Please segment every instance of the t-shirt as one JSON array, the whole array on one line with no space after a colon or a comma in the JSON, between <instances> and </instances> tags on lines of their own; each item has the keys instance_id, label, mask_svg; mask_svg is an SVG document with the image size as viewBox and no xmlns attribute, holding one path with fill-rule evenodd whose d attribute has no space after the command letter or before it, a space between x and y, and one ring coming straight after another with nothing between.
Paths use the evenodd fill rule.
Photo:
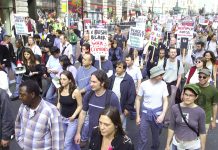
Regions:
<instances>
[{"instance_id":1,"label":"t-shirt","mask_svg":"<svg viewBox=\"0 0 218 150\"><path fill-rule=\"evenodd\" d=\"M46 66L48 69L56 70L57 71L61 70L62 67L61 66L59 62L59 58L55 58L52 54L49 58L47 63ZM52 73L50 73L50 75L52 78L56 77L56 74Z\"/></svg>"},{"instance_id":2,"label":"t-shirt","mask_svg":"<svg viewBox=\"0 0 218 150\"><path fill-rule=\"evenodd\" d=\"M217 42L209 41L208 41L206 45L206 48L205 49L209 51L212 51L214 53L215 57L217 56L216 45L217 47Z\"/></svg>"},{"instance_id":3,"label":"t-shirt","mask_svg":"<svg viewBox=\"0 0 218 150\"><path fill-rule=\"evenodd\" d=\"M183 65L180 60L180 64L179 71L178 70L177 63L177 59L173 62L171 62L168 58L167 60L165 69L165 73L163 77L164 81L167 81L165 82L170 83L177 80L178 75L181 75L185 72L184 71ZM178 74L177 73L178 71Z\"/></svg>"},{"instance_id":4,"label":"t-shirt","mask_svg":"<svg viewBox=\"0 0 218 150\"><path fill-rule=\"evenodd\" d=\"M136 88L137 86L137 81L142 79L142 74L140 68L133 65L131 69L128 67L127 66L126 72L133 78Z\"/></svg>"},{"instance_id":5,"label":"t-shirt","mask_svg":"<svg viewBox=\"0 0 218 150\"><path fill-rule=\"evenodd\" d=\"M33 47L30 47L32 51L34 54L35 55L37 55L42 56L42 52L38 45L34 45Z\"/></svg>"},{"instance_id":6,"label":"t-shirt","mask_svg":"<svg viewBox=\"0 0 218 150\"><path fill-rule=\"evenodd\" d=\"M197 86L198 84L201 90L201 94L199 96L197 101L196 102L199 106L203 108L206 114L206 122L207 124L210 123L212 114L212 108L214 103L218 104L218 90L214 87L210 85L206 87L201 87L198 83Z\"/></svg>"},{"instance_id":7,"label":"t-shirt","mask_svg":"<svg viewBox=\"0 0 218 150\"><path fill-rule=\"evenodd\" d=\"M101 66L102 70L104 70L107 74L109 70L113 70L113 65L111 61L107 60L106 60L102 62L101 61ZM96 60L94 66L95 67L98 69L99 69L99 60Z\"/></svg>"},{"instance_id":8,"label":"t-shirt","mask_svg":"<svg viewBox=\"0 0 218 150\"><path fill-rule=\"evenodd\" d=\"M127 41L126 40L125 36L121 34L122 35L115 34L114 36L114 40L118 41L117 42L117 47L121 47L119 48L123 49L123 42Z\"/></svg>"},{"instance_id":9,"label":"t-shirt","mask_svg":"<svg viewBox=\"0 0 218 150\"><path fill-rule=\"evenodd\" d=\"M89 99L87 96L89 96L89 93L86 93L83 99L83 109L84 111L88 111L89 117L89 131L91 131L92 131L93 127L97 126L98 124L98 122L99 116L102 111L105 107L106 96L107 94L105 93L109 91L107 91L101 96L96 96L94 92ZM116 93L112 93L111 96L110 102L110 106L116 107L119 111L121 114L121 109L120 104L116 95L114 94ZM91 134L90 132L88 133Z\"/></svg>"},{"instance_id":10,"label":"t-shirt","mask_svg":"<svg viewBox=\"0 0 218 150\"><path fill-rule=\"evenodd\" d=\"M169 95L168 92L166 83L163 81L161 81L155 84L152 83L150 79L149 80L143 81L140 86L138 93L139 96L143 96L143 105L144 107L154 109L159 107L162 106L163 101L163 97L167 97ZM142 106L142 110L143 112L143 108Z\"/></svg>"},{"instance_id":11,"label":"t-shirt","mask_svg":"<svg viewBox=\"0 0 218 150\"><path fill-rule=\"evenodd\" d=\"M176 104L172 106L171 112L171 116L169 128L173 130L174 130L176 138L180 139L178 140L189 141L194 140L197 138L197 134L187 126L182 117L178 107L178 104ZM206 133L205 124L205 113L203 109L198 106L193 108L183 107L181 106L182 111L183 115L186 119L187 123L197 131L199 131L199 134L204 134Z\"/></svg>"},{"instance_id":12,"label":"t-shirt","mask_svg":"<svg viewBox=\"0 0 218 150\"><path fill-rule=\"evenodd\" d=\"M199 76L198 78L199 74L199 70L197 68L194 73L190 79L189 84L194 84L199 83ZM190 69L186 75L185 74L186 80L188 78L190 71Z\"/></svg>"}]
</instances>

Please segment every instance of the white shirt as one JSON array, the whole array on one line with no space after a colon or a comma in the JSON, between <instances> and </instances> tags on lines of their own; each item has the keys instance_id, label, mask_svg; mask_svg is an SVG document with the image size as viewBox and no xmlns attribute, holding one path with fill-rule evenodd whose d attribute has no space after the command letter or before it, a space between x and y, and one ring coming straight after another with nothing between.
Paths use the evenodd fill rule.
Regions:
<instances>
[{"instance_id":1,"label":"white shirt","mask_svg":"<svg viewBox=\"0 0 218 150\"><path fill-rule=\"evenodd\" d=\"M9 96L9 97L13 94L10 92L8 78L7 74L3 71L0 71L0 79L1 77L0 83L0 87L1 89L6 90L6 91Z\"/></svg>"},{"instance_id":2,"label":"white shirt","mask_svg":"<svg viewBox=\"0 0 218 150\"><path fill-rule=\"evenodd\" d=\"M141 83L138 93L139 96L143 97L143 105L144 107L154 109L159 107L162 106L163 102L163 97L167 97L169 95L168 92L166 83L163 81L161 81L155 84L152 83L150 79Z\"/></svg>"},{"instance_id":3,"label":"white shirt","mask_svg":"<svg viewBox=\"0 0 218 150\"><path fill-rule=\"evenodd\" d=\"M115 75L116 77L115 78L112 90L116 95L118 98L120 102L121 94L120 89L120 85L125 75L125 72L123 75L119 76L118 77L116 73Z\"/></svg>"},{"instance_id":4,"label":"white shirt","mask_svg":"<svg viewBox=\"0 0 218 150\"><path fill-rule=\"evenodd\" d=\"M141 70L137 67L133 65L131 69L128 67L127 67L126 71L133 79L136 87L139 87L137 86L138 80L141 80L142 79L142 75Z\"/></svg>"},{"instance_id":5,"label":"white shirt","mask_svg":"<svg viewBox=\"0 0 218 150\"><path fill-rule=\"evenodd\" d=\"M60 53L64 55L68 56L68 57L73 65L73 59L72 55L73 57L73 52L72 45L68 42L67 42L63 45L64 44L60 43ZM65 47L66 47L65 51L64 49ZM62 51L64 50L64 52Z\"/></svg>"},{"instance_id":6,"label":"white shirt","mask_svg":"<svg viewBox=\"0 0 218 150\"><path fill-rule=\"evenodd\" d=\"M210 44L208 40L207 44L206 44L206 50L211 51L214 53L215 57L217 57L216 45L217 45L217 43L213 41L210 41ZM208 43L209 43L209 44Z\"/></svg>"},{"instance_id":7,"label":"white shirt","mask_svg":"<svg viewBox=\"0 0 218 150\"><path fill-rule=\"evenodd\" d=\"M165 69L165 73L163 77L164 81L168 83L172 82L177 80L179 74L180 75L182 75L184 72L184 70L182 62L180 60L180 64L179 71L178 70L177 64L177 60L176 58L174 62L171 62L168 58L167 60ZM178 75L177 74L178 71Z\"/></svg>"},{"instance_id":8,"label":"white shirt","mask_svg":"<svg viewBox=\"0 0 218 150\"><path fill-rule=\"evenodd\" d=\"M34 54L37 55L42 56L42 52L40 48L38 47L40 46L35 45L31 47L30 47Z\"/></svg>"},{"instance_id":9,"label":"white shirt","mask_svg":"<svg viewBox=\"0 0 218 150\"><path fill-rule=\"evenodd\" d=\"M59 62L59 58L56 58L52 55L51 55L48 60L47 64L46 65L47 69L51 69L57 71L61 70L62 67L61 66ZM50 75L53 79L55 76L55 74L54 73L50 73Z\"/></svg>"}]
</instances>

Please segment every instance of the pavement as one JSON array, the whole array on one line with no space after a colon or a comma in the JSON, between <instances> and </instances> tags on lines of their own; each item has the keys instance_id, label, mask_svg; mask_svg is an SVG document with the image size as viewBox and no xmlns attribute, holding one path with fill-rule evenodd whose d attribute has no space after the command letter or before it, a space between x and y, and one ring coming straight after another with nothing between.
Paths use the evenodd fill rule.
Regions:
<instances>
[{"instance_id":1,"label":"pavement","mask_svg":"<svg viewBox=\"0 0 218 150\"><path fill-rule=\"evenodd\" d=\"M135 149L137 149L138 133L138 128L135 123L135 120L130 120L128 117L127 124L127 131L126 131L128 136L132 139L132 143L135 145ZM213 130L209 130L207 138L206 149L207 150L217 150L218 142L217 143L218 135L218 127ZM166 144L167 136L167 130L168 129L164 128L160 136L161 141L160 145L160 149L158 150L164 150L165 144ZM17 118L16 117L20 104L22 103L18 100L16 101L12 101L11 103L11 107L13 111L13 118ZM10 146L10 150L21 150L21 148L20 148L15 140L12 140ZM149 144L147 149L144 150L150 150L151 142L151 138L149 140ZM15 85L13 84L10 89L13 91ZM149 137L151 137L152 137L151 133L149 133ZM88 150L88 148L85 148L81 150Z\"/></svg>"}]
</instances>

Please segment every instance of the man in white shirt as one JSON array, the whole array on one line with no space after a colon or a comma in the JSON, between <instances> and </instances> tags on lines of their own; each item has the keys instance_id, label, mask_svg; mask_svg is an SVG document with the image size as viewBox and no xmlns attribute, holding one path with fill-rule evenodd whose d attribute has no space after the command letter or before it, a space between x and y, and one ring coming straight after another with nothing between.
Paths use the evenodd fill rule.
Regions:
<instances>
[{"instance_id":1,"label":"man in white shirt","mask_svg":"<svg viewBox=\"0 0 218 150\"><path fill-rule=\"evenodd\" d=\"M217 53L217 49L216 51L218 43L217 42L216 38L216 34L214 34L211 36L211 40L207 42L206 46L206 50L211 51L214 53L215 57L217 57L218 56Z\"/></svg>"},{"instance_id":2,"label":"man in white shirt","mask_svg":"<svg viewBox=\"0 0 218 150\"><path fill-rule=\"evenodd\" d=\"M182 62L177 59L177 50L174 48L170 48L169 51L169 57L167 60L165 68L164 66L165 72L165 73L163 77L163 80L166 82L169 94L169 104L170 104L168 108L171 109L171 106L176 103L179 103L180 101L180 90L179 88L181 83L182 75L184 74L184 70ZM165 116L165 125L168 125L170 117L170 110L168 110L166 115Z\"/></svg>"},{"instance_id":3,"label":"man in white shirt","mask_svg":"<svg viewBox=\"0 0 218 150\"><path fill-rule=\"evenodd\" d=\"M160 66L154 66L150 71L150 75L151 73L150 79L147 80L142 82L139 89L135 102L136 110L136 124L139 125L139 133L138 146L138 150L141 150L150 149L150 148L146 147L148 146L148 139L150 139L149 134L151 128L152 136L152 144L151 148L152 150L158 150L160 145L160 138L159 138L163 125L163 121L167 110L168 104L168 92L166 83L162 80L163 78L164 71L162 67Z\"/></svg>"},{"instance_id":4,"label":"man in white shirt","mask_svg":"<svg viewBox=\"0 0 218 150\"><path fill-rule=\"evenodd\" d=\"M41 57L42 56L42 52L38 45L36 45L33 37L31 36L29 36L28 39L28 44L29 48L33 51L34 55L39 55Z\"/></svg>"},{"instance_id":5,"label":"man in white shirt","mask_svg":"<svg viewBox=\"0 0 218 150\"><path fill-rule=\"evenodd\" d=\"M66 35L62 34L60 37L60 42L61 40L60 47L60 51L61 55L65 55L68 56L68 57L72 64L74 64L75 59L74 61L73 58L73 52L72 45L69 43Z\"/></svg>"},{"instance_id":6,"label":"man in white shirt","mask_svg":"<svg viewBox=\"0 0 218 150\"><path fill-rule=\"evenodd\" d=\"M141 83L142 78L142 74L140 69L138 69L140 68L133 65L134 63L134 59L132 55L127 55L125 61L126 59L127 67L126 71L133 79L135 84L136 90L137 92L139 88Z\"/></svg>"}]
</instances>

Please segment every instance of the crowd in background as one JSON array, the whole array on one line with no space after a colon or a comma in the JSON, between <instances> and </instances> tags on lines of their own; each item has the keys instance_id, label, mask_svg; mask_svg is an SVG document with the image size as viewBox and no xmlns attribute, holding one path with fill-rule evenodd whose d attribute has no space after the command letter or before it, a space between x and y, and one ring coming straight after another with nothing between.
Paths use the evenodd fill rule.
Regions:
<instances>
[{"instance_id":1,"label":"crowd in background","mask_svg":"<svg viewBox=\"0 0 218 150\"><path fill-rule=\"evenodd\" d=\"M151 46L149 26L144 34L143 49L132 48L127 43L128 37L121 30L119 25L115 26L113 35L108 35L108 45L109 57L101 56L99 60L91 53L89 31L81 32L77 27L67 28L59 20L52 17L46 19L40 18L34 23L28 16L26 22L29 34L21 36L14 33L16 38L16 53L11 40L11 35L1 34L3 30L0 30L0 72L1 76L0 89L3 89L2 99L12 100L20 99L22 103L19 109L15 123L9 117L10 106L5 103L4 116L8 123L8 130L2 130L2 146L6 147L15 127L15 137L20 147L24 149L55 149L76 150L89 144L89 149L98 150L133 150L134 146L126 132L127 117L135 118L139 129L139 139L137 145L138 150L145 150L148 145L149 136L148 131L152 130L152 142L151 149L157 150L160 145L160 133L163 127L169 128L166 149L174 149L198 149L205 150L206 136L208 130L216 127L216 120L218 96L217 83L217 56L218 48L216 31L210 25L206 26L196 25L193 41L193 50L176 48L176 35L177 25L173 26L171 33L167 38L164 30L161 38L156 47ZM15 91L11 92L9 86L12 82L14 78L16 85Z\"/></svg>"}]
</instances>

